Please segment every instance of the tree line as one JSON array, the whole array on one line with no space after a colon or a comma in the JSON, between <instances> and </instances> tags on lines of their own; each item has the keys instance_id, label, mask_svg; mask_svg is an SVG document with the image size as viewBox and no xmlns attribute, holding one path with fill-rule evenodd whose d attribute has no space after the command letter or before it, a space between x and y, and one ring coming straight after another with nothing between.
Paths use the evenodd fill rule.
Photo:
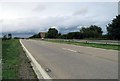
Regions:
<instances>
[{"instance_id":1,"label":"tree line","mask_svg":"<svg viewBox=\"0 0 120 81\"><path fill-rule=\"evenodd\" d=\"M55 28L49 28L48 32L46 34L45 38L54 38L69 39L83 39L87 38L102 39L109 39L116 40L120 40L120 15L117 15L119 16L115 16L117 17L113 19L111 23L110 23L106 26L107 30L107 34L103 35L103 31L102 31L101 27L94 25L89 26L91 27L82 27L79 32L70 32L66 34L63 34L59 33L57 29ZM36 34L31 37L29 38L40 38L40 34Z\"/></svg>"},{"instance_id":2,"label":"tree line","mask_svg":"<svg viewBox=\"0 0 120 81\"><path fill-rule=\"evenodd\" d=\"M85 28L87 27L82 27L79 32L70 32L66 34L64 34L58 33L58 30L54 28L50 28L46 34L46 38L56 38L69 39L78 39L91 38L101 38L102 36L102 31L101 27L99 27L95 25L90 25L92 26Z\"/></svg>"},{"instance_id":3,"label":"tree line","mask_svg":"<svg viewBox=\"0 0 120 81\"><path fill-rule=\"evenodd\" d=\"M9 33L9 34L4 35L2 39L5 40L13 39L12 38L12 34Z\"/></svg>"}]
</instances>

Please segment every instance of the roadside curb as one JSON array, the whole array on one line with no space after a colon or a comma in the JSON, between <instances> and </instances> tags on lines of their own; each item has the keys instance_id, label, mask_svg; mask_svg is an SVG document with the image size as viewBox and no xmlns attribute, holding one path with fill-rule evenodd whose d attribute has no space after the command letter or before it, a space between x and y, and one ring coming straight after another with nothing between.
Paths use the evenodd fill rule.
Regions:
<instances>
[{"instance_id":1,"label":"roadside curb","mask_svg":"<svg viewBox=\"0 0 120 81\"><path fill-rule=\"evenodd\" d=\"M36 73L38 79L52 79L45 71L41 66L35 59L27 49L23 44L21 41L21 39L19 40L21 45L22 45L23 49L26 53L27 56L31 62L31 64L35 73Z\"/></svg>"}]
</instances>

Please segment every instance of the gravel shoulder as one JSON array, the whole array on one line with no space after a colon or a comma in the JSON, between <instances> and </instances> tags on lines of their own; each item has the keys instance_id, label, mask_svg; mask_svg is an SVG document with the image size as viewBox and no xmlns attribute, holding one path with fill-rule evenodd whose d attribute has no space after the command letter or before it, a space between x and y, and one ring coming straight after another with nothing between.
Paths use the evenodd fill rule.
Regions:
<instances>
[{"instance_id":1,"label":"gravel shoulder","mask_svg":"<svg viewBox=\"0 0 120 81\"><path fill-rule=\"evenodd\" d=\"M37 77L33 70L29 60L26 55L21 46L20 48L20 53L19 58L20 56L20 61L19 74L19 78L22 79L30 79L28 80L32 79L30 80L34 79L34 81L38 81L37 78Z\"/></svg>"}]
</instances>

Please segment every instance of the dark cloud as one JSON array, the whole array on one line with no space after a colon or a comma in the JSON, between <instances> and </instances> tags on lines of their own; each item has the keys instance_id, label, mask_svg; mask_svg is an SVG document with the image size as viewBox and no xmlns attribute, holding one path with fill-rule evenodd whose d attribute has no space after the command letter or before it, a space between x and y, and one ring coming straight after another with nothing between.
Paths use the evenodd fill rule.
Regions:
<instances>
[{"instance_id":1,"label":"dark cloud","mask_svg":"<svg viewBox=\"0 0 120 81\"><path fill-rule=\"evenodd\" d=\"M59 29L60 33L65 34L71 32L75 32L80 30L81 29L77 27L79 26L72 26L70 27L59 27Z\"/></svg>"}]
</instances>

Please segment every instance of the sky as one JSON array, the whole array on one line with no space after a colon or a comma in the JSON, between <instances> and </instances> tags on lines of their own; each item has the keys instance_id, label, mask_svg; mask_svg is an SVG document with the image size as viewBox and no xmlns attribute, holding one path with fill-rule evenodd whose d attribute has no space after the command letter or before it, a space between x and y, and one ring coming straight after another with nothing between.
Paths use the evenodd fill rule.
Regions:
<instances>
[{"instance_id":1,"label":"sky","mask_svg":"<svg viewBox=\"0 0 120 81\"><path fill-rule=\"evenodd\" d=\"M2 28L0 31L2 33L6 33L11 32L9 33L14 33L14 35L24 36L28 36L39 32L45 32L51 27L58 29L60 33L64 34L65 33L77 31L79 31L82 26L87 27L91 25L97 25L101 27L103 31L103 33L107 33L106 29L106 25L110 23L114 17L115 18L118 14L118 2L0 2L0 25Z\"/></svg>"}]
</instances>

